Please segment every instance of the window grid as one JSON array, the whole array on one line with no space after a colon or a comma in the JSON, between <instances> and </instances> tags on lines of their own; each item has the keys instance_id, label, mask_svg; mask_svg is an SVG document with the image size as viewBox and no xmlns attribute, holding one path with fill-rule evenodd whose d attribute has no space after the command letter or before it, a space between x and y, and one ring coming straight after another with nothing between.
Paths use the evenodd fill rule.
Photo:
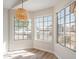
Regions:
<instances>
[{"instance_id":1,"label":"window grid","mask_svg":"<svg viewBox=\"0 0 79 59\"><path fill-rule=\"evenodd\" d=\"M75 19L75 21L71 22L72 19L70 18L73 17L70 15L74 13L71 13L71 10L69 8L69 14L66 13L66 8L71 6L71 3L70 5L58 12L57 15L58 23L57 21L58 25L57 24L58 29L57 32L58 36L57 39L57 43L58 43L63 46L68 48L74 51L77 51L73 48L72 47L73 44L71 43L74 42L75 43L76 42L76 17L77 16L72 16L74 17L75 17L74 21ZM63 33L64 39L64 46L59 40L59 36L60 34L59 33L62 33L61 29L63 29L61 27L58 27L60 26L62 25L61 21L62 23L61 19L64 17L64 27L63 31L64 29L64 35ZM70 37L69 41L70 39L70 43L66 42L68 39L67 38L67 34L68 36L66 29L68 23L69 25L69 29L70 27L69 32L68 30ZM75 27L74 31L75 30L74 35L75 37L74 36L74 41L72 39L71 35L73 34L71 30L73 30L71 28L73 26L71 24L74 23L75 25L73 25L74 26L75 26ZM64 16L63 16L61 18L61 11L64 10ZM69 16L69 22L66 23L67 20L68 22L68 17L66 16ZM66 45L69 44L69 46ZM60 32L59 30L60 28ZM67 18L67 19L66 20L66 18ZM59 21L60 21L60 22L59 23ZM75 44L74 44L74 45L75 45Z\"/></svg>"},{"instance_id":2,"label":"window grid","mask_svg":"<svg viewBox=\"0 0 79 59\"><path fill-rule=\"evenodd\" d=\"M28 19L28 22L29 22L28 24L28 26L26 25L27 22L24 22L24 21L18 21L18 20L16 20L16 18L14 17L14 40L29 40L28 34L29 34L28 31L30 31L30 33L32 33L31 29L28 28L29 27L29 23L31 23L32 24L32 22L31 19ZM32 25L30 25L30 28L32 28ZM26 38L24 36L26 36ZM15 25L18 24L18 25ZM16 33L17 30L17 33ZM32 36L32 35L29 35ZM17 35L17 38L16 38ZM20 22L22 22L20 23ZM31 37L30 38L31 39ZM31 21L31 22L30 21ZM27 27L26 26L27 26ZM21 29L20 28L21 28Z\"/></svg>"},{"instance_id":3,"label":"window grid","mask_svg":"<svg viewBox=\"0 0 79 59\"><path fill-rule=\"evenodd\" d=\"M51 26L53 24L51 22L53 21L51 20L50 22L48 19L49 16L41 16L43 17L38 17L35 19L39 19L39 22L37 22L39 25L43 23L42 27L44 28L40 29L41 26L39 26L39 33L43 32L42 33L42 40L46 40L47 39L48 40L48 34L49 36L48 32L52 29L47 29L51 27L48 26L48 23L51 23ZM41 40L38 36L37 34L37 38L40 40ZM39 18L42 18L42 22L40 21L41 19ZM45 36L46 34L47 36ZM51 15L51 17L52 17L52 16ZM39 36L40 36L40 35L39 34Z\"/></svg>"}]
</instances>

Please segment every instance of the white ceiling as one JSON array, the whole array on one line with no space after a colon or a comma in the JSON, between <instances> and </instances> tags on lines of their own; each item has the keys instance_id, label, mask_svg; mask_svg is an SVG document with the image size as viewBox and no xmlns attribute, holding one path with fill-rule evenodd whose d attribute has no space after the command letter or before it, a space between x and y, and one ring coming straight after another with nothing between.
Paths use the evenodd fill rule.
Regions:
<instances>
[{"instance_id":1,"label":"white ceiling","mask_svg":"<svg viewBox=\"0 0 79 59\"><path fill-rule=\"evenodd\" d=\"M56 3L57 2L59 1L57 0L30 0L28 1L27 1L23 3L24 8L28 9L30 11L35 11L46 8L53 7ZM4 0L4 8L11 8L17 1L21 1L19 0ZM16 6L12 9L14 9L18 8L22 6L22 4L20 4Z\"/></svg>"},{"instance_id":2,"label":"white ceiling","mask_svg":"<svg viewBox=\"0 0 79 59\"><path fill-rule=\"evenodd\" d=\"M8 8L9 9L19 0L3 0L3 8Z\"/></svg>"},{"instance_id":3,"label":"white ceiling","mask_svg":"<svg viewBox=\"0 0 79 59\"><path fill-rule=\"evenodd\" d=\"M24 8L25 8L30 11L35 11L46 8L53 7L53 5L59 0L30 0L23 3ZM22 6L22 4L19 5L15 7L14 8L14 9L18 8Z\"/></svg>"}]
</instances>

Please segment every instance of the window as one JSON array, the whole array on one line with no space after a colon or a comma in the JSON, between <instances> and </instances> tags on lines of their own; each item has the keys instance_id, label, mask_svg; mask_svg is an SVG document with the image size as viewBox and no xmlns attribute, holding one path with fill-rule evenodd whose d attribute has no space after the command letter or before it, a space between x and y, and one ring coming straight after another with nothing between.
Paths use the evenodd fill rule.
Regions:
<instances>
[{"instance_id":1,"label":"window","mask_svg":"<svg viewBox=\"0 0 79 59\"><path fill-rule=\"evenodd\" d=\"M31 30L32 26L32 22L31 19L29 19L26 21L20 21L15 19L14 22L14 34L15 38L13 39L18 40L26 40L27 39L28 40L33 38L31 37L32 35L32 31Z\"/></svg>"},{"instance_id":2,"label":"window","mask_svg":"<svg viewBox=\"0 0 79 59\"><path fill-rule=\"evenodd\" d=\"M73 11L72 13L71 11L71 7L73 3L73 6L75 6L75 2L74 2L72 3L68 6L57 13L58 24L57 22L58 26L58 37L57 42L63 46L68 47L70 49L75 51L76 49L76 16Z\"/></svg>"},{"instance_id":3,"label":"window","mask_svg":"<svg viewBox=\"0 0 79 59\"><path fill-rule=\"evenodd\" d=\"M36 25L37 37L38 40L47 40L45 41L49 40L49 42L52 38L52 16L40 16L42 17L37 17L36 20Z\"/></svg>"}]
</instances>

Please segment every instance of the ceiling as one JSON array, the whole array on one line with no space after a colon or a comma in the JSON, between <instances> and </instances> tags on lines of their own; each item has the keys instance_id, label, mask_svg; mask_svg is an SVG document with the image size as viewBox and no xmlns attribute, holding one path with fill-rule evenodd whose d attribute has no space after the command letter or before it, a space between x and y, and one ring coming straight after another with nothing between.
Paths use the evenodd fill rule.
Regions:
<instances>
[{"instance_id":1,"label":"ceiling","mask_svg":"<svg viewBox=\"0 0 79 59\"><path fill-rule=\"evenodd\" d=\"M59 1L57 0L27 0L29 1L25 1L23 4L23 7L30 11L37 11L38 10L47 8L52 7ZM17 4L15 3L21 0L4 0L4 8L8 8L9 9L15 4ZM20 4L16 5L13 9L14 9L18 8L22 6L22 4Z\"/></svg>"},{"instance_id":2,"label":"ceiling","mask_svg":"<svg viewBox=\"0 0 79 59\"><path fill-rule=\"evenodd\" d=\"M7 8L8 9L12 8L12 7L15 3L19 1L20 0L3 0L3 8Z\"/></svg>"}]
</instances>

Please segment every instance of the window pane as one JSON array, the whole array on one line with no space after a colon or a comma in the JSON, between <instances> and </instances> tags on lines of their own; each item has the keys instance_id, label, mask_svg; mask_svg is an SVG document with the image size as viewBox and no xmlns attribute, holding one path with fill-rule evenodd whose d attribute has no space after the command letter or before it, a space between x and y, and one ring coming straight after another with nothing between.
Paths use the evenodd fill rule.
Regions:
<instances>
[{"instance_id":1,"label":"window pane","mask_svg":"<svg viewBox=\"0 0 79 59\"><path fill-rule=\"evenodd\" d=\"M29 24L29 22L28 21L24 21L23 23L24 24L22 25L27 27Z\"/></svg>"},{"instance_id":2,"label":"window pane","mask_svg":"<svg viewBox=\"0 0 79 59\"><path fill-rule=\"evenodd\" d=\"M70 7L69 5L66 9L66 15L70 13Z\"/></svg>"},{"instance_id":3,"label":"window pane","mask_svg":"<svg viewBox=\"0 0 79 59\"><path fill-rule=\"evenodd\" d=\"M70 31L70 24L65 24L65 33L69 33Z\"/></svg>"},{"instance_id":4,"label":"window pane","mask_svg":"<svg viewBox=\"0 0 79 59\"><path fill-rule=\"evenodd\" d=\"M15 34L15 39L18 40L18 35Z\"/></svg>"},{"instance_id":5,"label":"window pane","mask_svg":"<svg viewBox=\"0 0 79 59\"><path fill-rule=\"evenodd\" d=\"M24 39L27 39L27 35L24 35Z\"/></svg>"},{"instance_id":6,"label":"window pane","mask_svg":"<svg viewBox=\"0 0 79 59\"><path fill-rule=\"evenodd\" d=\"M65 17L61 18L61 24L64 24L64 18Z\"/></svg>"},{"instance_id":7,"label":"window pane","mask_svg":"<svg viewBox=\"0 0 79 59\"><path fill-rule=\"evenodd\" d=\"M60 19L60 11L58 14L58 19Z\"/></svg>"},{"instance_id":8,"label":"window pane","mask_svg":"<svg viewBox=\"0 0 79 59\"><path fill-rule=\"evenodd\" d=\"M22 30L27 31L28 30L28 26L26 26L22 28L24 29Z\"/></svg>"},{"instance_id":9,"label":"window pane","mask_svg":"<svg viewBox=\"0 0 79 59\"><path fill-rule=\"evenodd\" d=\"M40 30L43 30L43 25L44 27L43 23L40 22Z\"/></svg>"},{"instance_id":10,"label":"window pane","mask_svg":"<svg viewBox=\"0 0 79 59\"><path fill-rule=\"evenodd\" d=\"M28 33L31 37L32 32L31 34L31 31L28 31Z\"/></svg>"},{"instance_id":11,"label":"window pane","mask_svg":"<svg viewBox=\"0 0 79 59\"><path fill-rule=\"evenodd\" d=\"M66 47L70 48L71 46L71 39L70 35L67 34L65 37L66 41Z\"/></svg>"},{"instance_id":12,"label":"window pane","mask_svg":"<svg viewBox=\"0 0 79 59\"><path fill-rule=\"evenodd\" d=\"M48 31L52 30L52 27L48 27Z\"/></svg>"},{"instance_id":13,"label":"window pane","mask_svg":"<svg viewBox=\"0 0 79 59\"><path fill-rule=\"evenodd\" d=\"M71 46L71 38L70 33L71 35L70 30L70 24L65 24L65 37L66 43L66 47L70 48Z\"/></svg>"},{"instance_id":14,"label":"window pane","mask_svg":"<svg viewBox=\"0 0 79 59\"><path fill-rule=\"evenodd\" d=\"M59 18L58 23L59 24L61 24L61 20Z\"/></svg>"},{"instance_id":15,"label":"window pane","mask_svg":"<svg viewBox=\"0 0 79 59\"><path fill-rule=\"evenodd\" d=\"M45 16L44 19L44 21L48 22L46 21L48 21L48 17Z\"/></svg>"},{"instance_id":16,"label":"window pane","mask_svg":"<svg viewBox=\"0 0 79 59\"><path fill-rule=\"evenodd\" d=\"M76 41L75 33L71 32L71 39L72 41Z\"/></svg>"},{"instance_id":17,"label":"window pane","mask_svg":"<svg viewBox=\"0 0 79 59\"><path fill-rule=\"evenodd\" d=\"M75 22L75 15L73 14L71 14L71 22Z\"/></svg>"},{"instance_id":18,"label":"window pane","mask_svg":"<svg viewBox=\"0 0 79 59\"><path fill-rule=\"evenodd\" d=\"M60 24L58 26L58 32L64 32L64 25Z\"/></svg>"},{"instance_id":19,"label":"window pane","mask_svg":"<svg viewBox=\"0 0 79 59\"><path fill-rule=\"evenodd\" d=\"M27 35L28 39L32 39L32 34L28 33L30 34Z\"/></svg>"},{"instance_id":20,"label":"window pane","mask_svg":"<svg viewBox=\"0 0 79 59\"><path fill-rule=\"evenodd\" d=\"M28 31L24 31L23 34L26 35L28 34Z\"/></svg>"},{"instance_id":21,"label":"window pane","mask_svg":"<svg viewBox=\"0 0 79 59\"><path fill-rule=\"evenodd\" d=\"M32 23L32 20L31 19L27 20L30 22L28 23Z\"/></svg>"},{"instance_id":22,"label":"window pane","mask_svg":"<svg viewBox=\"0 0 79 59\"><path fill-rule=\"evenodd\" d=\"M23 35L19 35L19 37L18 35L19 39L23 39Z\"/></svg>"},{"instance_id":23,"label":"window pane","mask_svg":"<svg viewBox=\"0 0 79 59\"><path fill-rule=\"evenodd\" d=\"M40 22L40 19L38 18L36 18L36 23Z\"/></svg>"},{"instance_id":24,"label":"window pane","mask_svg":"<svg viewBox=\"0 0 79 59\"><path fill-rule=\"evenodd\" d=\"M15 31L18 31L18 27L15 27Z\"/></svg>"},{"instance_id":25,"label":"window pane","mask_svg":"<svg viewBox=\"0 0 79 59\"><path fill-rule=\"evenodd\" d=\"M64 25L61 25L61 31L64 32Z\"/></svg>"},{"instance_id":26,"label":"window pane","mask_svg":"<svg viewBox=\"0 0 79 59\"><path fill-rule=\"evenodd\" d=\"M48 32L46 31L44 31L44 40L48 40Z\"/></svg>"},{"instance_id":27,"label":"window pane","mask_svg":"<svg viewBox=\"0 0 79 59\"><path fill-rule=\"evenodd\" d=\"M64 37L61 33L59 34L58 35L58 42L63 45L64 45Z\"/></svg>"},{"instance_id":28,"label":"window pane","mask_svg":"<svg viewBox=\"0 0 79 59\"><path fill-rule=\"evenodd\" d=\"M19 34L23 34L23 30L24 32L23 27L19 27L19 28L18 32L19 30Z\"/></svg>"},{"instance_id":29,"label":"window pane","mask_svg":"<svg viewBox=\"0 0 79 59\"><path fill-rule=\"evenodd\" d=\"M70 15L67 15L66 18L65 23L69 23L70 21Z\"/></svg>"},{"instance_id":30,"label":"window pane","mask_svg":"<svg viewBox=\"0 0 79 59\"><path fill-rule=\"evenodd\" d=\"M38 18L41 20L38 21L43 22L43 17Z\"/></svg>"},{"instance_id":31,"label":"window pane","mask_svg":"<svg viewBox=\"0 0 79 59\"><path fill-rule=\"evenodd\" d=\"M64 10L61 10L61 17L64 17Z\"/></svg>"},{"instance_id":32,"label":"window pane","mask_svg":"<svg viewBox=\"0 0 79 59\"><path fill-rule=\"evenodd\" d=\"M39 30L40 28L40 23L36 22L36 29Z\"/></svg>"},{"instance_id":33,"label":"window pane","mask_svg":"<svg viewBox=\"0 0 79 59\"><path fill-rule=\"evenodd\" d=\"M43 31L40 31L40 39L43 40L44 40L43 37Z\"/></svg>"},{"instance_id":34,"label":"window pane","mask_svg":"<svg viewBox=\"0 0 79 59\"><path fill-rule=\"evenodd\" d=\"M17 20L15 20L15 26L18 26L19 25L19 21Z\"/></svg>"},{"instance_id":35,"label":"window pane","mask_svg":"<svg viewBox=\"0 0 79 59\"><path fill-rule=\"evenodd\" d=\"M48 22L51 21L52 23L52 16L48 16L47 19L48 17Z\"/></svg>"},{"instance_id":36,"label":"window pane","mask_svg":"<svg viewBox=\"0 0 79 59\"><path fill-rule=\"evenodd\" d=\"M24 27L23 33L26 35L27 33L28 35L27 31L28 33L28 28Z\"/></svg>"},{"instance_id":37,"label":"window pane","mask_svg":"<svg viewBox=\"0 0 79 59\"><path fill-rule=\"evenodd\" d=\"M49 28L50 27L52 26L52 22L49 22L47 23Z\"/></svg>"},{"instance_id":38,"label":"window pane","mask_svg":"<svg viewBox=\"0 0 79 59\"><path fill-rule=\"evenodd\" d=\"M52 39L52 30L51 30L49 31L48 32L48 38L50 42Z\"/></svg>"},{"instance_id":39,"label":"window pane","mask_svg":"<svg viewBox=\"0 0 79 59\"><path fill-rule=\"evenodd\" d=\"M75 27L75 23L71 23L71 48L75 50L76 48L76 43L75 45L76 39L75 34L76 36Z\"/></svg>"},{"instance_id":40,"label":"window pane","mask_svg":"<svg viewBox=\"0 0 79 59\"><path fill-rule=\"evenodd\" d=\"M40 32L37 32L37 39L40 39Z\"/></svg>"},{"instance_id":41,"label":"window pane","mask_svg":"<svg viewBox=\"0 0 79 59\"><path fill-rule=\"evenodd\" d=\"M44 28L47 28L48 22L44 22Z\"/></svg>"},{"instance_id":42,"label":"window pane","mask_svg":"<svg viewBox=\"0 0 79 59\"><path fill-rule=\"evenodd\" d=\"M28 26L28 30L31 31L31 26Z\"/></svg>"},{"instance_id":43,"label":"window pane","mask_svg":"<svg viewBox=\"0 0 79 59\"><path fill-rule=\"evenodd\" d=\"M58 33L61 32L61 24L58 24Z\"/></svg>"},{"instance_id":44,"label":"window pane","mask_svg":"<svg viewBox=\"0 0 79 59\"><path fill-rule=\"evenodd\" d=\"M75 30L76 26L75 28L75 23L71 23L71 32L74 32L75 34L76 28Z\"/></svg>"},{"instance_id":45,"label":"window pane","mask_svg":"<svg viewBox=\"0 0 79 59\"><path fill-rule=\"evenodd\" d=\"M71 41L71 49L76 50L76 41Z\"/></svg>"},{"instance_id":46,"label":"window pane","mask_svg":"<svg viewBox=\"0 0 79 59\"><path fill-rule=\"evenodd\" d=\"M24 22L23 21L19 21L19 26L24 26Z\"/></svg>"},{"instance_id":47,"label":"window pane","mask_svg":"<svg viewBox=\"0 0 79 59\"><path fill-rule=\"evenodd\" d=\"M18 34L19 33L18 28L19 27L15 27L15 34Z\"/></svg>"}]
</instances>

